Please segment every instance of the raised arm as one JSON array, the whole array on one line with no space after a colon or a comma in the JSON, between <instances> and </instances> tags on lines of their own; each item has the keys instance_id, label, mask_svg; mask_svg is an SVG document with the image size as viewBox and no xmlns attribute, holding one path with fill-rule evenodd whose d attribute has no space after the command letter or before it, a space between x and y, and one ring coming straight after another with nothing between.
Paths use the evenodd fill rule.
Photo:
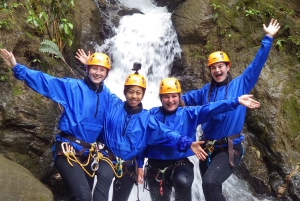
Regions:
<instances>
[{"instance_id":1,"label":"raised arm","mask_svg":"<svg viewBox=\"0 0 300 201\"><path fill-rule=\"evenodd\" d=\"M90 51L88 51L88 55L87 56L83 49L78 49L76 53L75 58L79 60L83 65L86 65L87 63L87 61L90 55Z\"/></svg>"},{"instance_id":2,"label":"raised arm","mask_svg":"<svg viewBox=\"0 0 300 201\"><path fill-rule=\"evenodd\" d=\"M279 23L278 24L277 20L274 20L273 17L269 23L268 27L267 28L265 24L263 24L263 28L266 36L268 36L272 38L273 38L273 36L277 33L280 28Z\"/></svg>"},{"instance_id":3,"label":"raised arm","mask_svg":"<svg viewBox=\"0 0 300 201\"><path fill-rule=\"evenodd\" d=\"M257 100L252 99L253 95L243 95L238 98L240 104L248 108L253 109L260 107L260 102L256 101Z\"/></svg>"},{"instance_id":4,"label":"raised arm","mask_svg":"<svg viewBox=\"0 0 300 201\"><path fill-rule=\"evenodd\" d=\"M78 84L72 79L64 78L60 78L54 77L40 71L30 69L16 62L16 60L12 52L10 52L5 49L1 49L0 52L1 56L6 63L13 70L15 78L25 82L27 85L35 91L65 106L68 94L72 90L68 87L71 87L71 83Z\"/></svg>"},{"instance_id":5,"label":"raised arm","mask_svg":"<svg viewBox=\"0 0 300 201\"><path fill-rule=\"evenodd\" d=\"M263 25L263 29L265 33L265 37L262 40L261 46L257 53L252 61L246 69L241 76L242 81L243 80L242 84L244 85L244 93L249 93L250 91L255 85L257 81L262 69L266 62L272 45L274 35L277 33L280 28L279 24L277 20L271 19L269 24L267 27L264 23Z\"/></svg>"},{"instance_id":6,"label":"raised arm","mask_svg":"<svg viewBox=\"0 0 300 201\"><path fill-rule=\"evenodd\" d=\"M7 65L11 68L13 68L16 64L17 63L15 58L12 52L10 52L5 49L2 49L0 50L1 56Z\"/></svg>"}]
</instances>

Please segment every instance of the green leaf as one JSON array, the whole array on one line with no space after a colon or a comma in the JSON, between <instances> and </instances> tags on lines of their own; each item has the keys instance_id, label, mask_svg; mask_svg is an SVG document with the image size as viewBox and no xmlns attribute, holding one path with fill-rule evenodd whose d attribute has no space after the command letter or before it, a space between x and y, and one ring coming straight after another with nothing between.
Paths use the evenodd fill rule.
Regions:
<instances>
[{"instance_id":1,"label":"green leaf","mask_svg":"<svg viewBox=\"0 0 300 201\"><path fill-rule=\"evenodd\" d=\"M58 46L53 42L49 40L43 40L40 44L40 49L39 49L41 52L54 54L55 55L63 60L65 60L62 54L59 50Z\"/></svg>"}]
</instances>

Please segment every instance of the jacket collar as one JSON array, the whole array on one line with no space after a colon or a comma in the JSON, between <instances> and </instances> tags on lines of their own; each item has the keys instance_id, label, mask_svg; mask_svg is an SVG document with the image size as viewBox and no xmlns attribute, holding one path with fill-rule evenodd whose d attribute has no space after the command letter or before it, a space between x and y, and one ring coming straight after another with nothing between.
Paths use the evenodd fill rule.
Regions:
<instances>
[{"instance_id":1,"label":"jacket collar","mask_svg":"<svg viewBox=\"0 0 300 201\"><path fill-rule=\"evenodd\" d=\"M103 88L103 82L101 82L99 87L97 88L93 82L92 82L88 76L87 75L84 79L85 84L92 90L97 93L98 93L102 92Z\"/></svg>"},{"instance_id":2,"label":"jacket collar","mask_svg":"<svg viewBox=\"0 0 300 201\"><path fill-rule=\"evenodd\" d=\"M165 116L174 114L174 112L175 114L178 108L177 106L177 109L173 110L175 111L168 111L164 109L165 108L161 106L160 108L159 106L159 109Z\"/></svg>"},{"instance_id":3,"label":"jacket collar","mask_svg":"<svg viewBox=\"0 0 300 201\"><path fill-rule=\"evenodd\" d=\"M140 107L133 109L132 108L127 102L128 101L125 101L124 106L125 111L130 114L135 114L139 113L143 110L143 106L141 102L138 106Z\"/></svg>"}]
</instances>

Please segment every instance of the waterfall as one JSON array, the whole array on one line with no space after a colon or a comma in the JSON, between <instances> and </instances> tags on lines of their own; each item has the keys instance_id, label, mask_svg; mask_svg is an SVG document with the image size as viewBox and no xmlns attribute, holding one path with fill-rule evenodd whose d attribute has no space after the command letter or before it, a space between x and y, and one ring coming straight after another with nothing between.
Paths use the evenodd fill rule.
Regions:
<instances>
[{"instance_id":1,"label":"waterfall","mask_svg":"<svg viewBox=\"0 0 300 201\"><path fill-rule=\"evenodd\" d=\"M147 78L147 87L143 102L144 108L148 109L154 106L160 105L158 97L158 87L159 83L163 78L168 76L171 67L175 57L179 57L181 51L174 28L171 22L171 14L167 13L165 9L154 9L153 5L151 4L146 7L145 0L137 4L141 6L144 5L147 9L143 9L144 14L137 14L122 17L119 24L119 27L115 29L116 35L111 38L106 40L102 46L96 47L96 51L108 50L109 55L112 57L112 68L106 81L105 82L112 92L124 99L123 90L124 83L126 76L133 72L132 67L134 62L140 62L142 65L142 69L138 72ZM131 3L138 1L127 1Z\"/></svg>"},{"instance_id":2,"label":"waterfall","mask_svg":"<svg viewBox=\"0 0 300 201\"><path fill-rule=\"evenodd\" d=\"M105 83L110 89L114 93L124 100L123 89L125 79L128 74L132 73L132 67L134 62L139 62L143 65L139 73L146 77L147 81L147 89L143 101L144 108L149 109L155 106L160 106L161 104L158 98L158 87L161 80L169 75L171 67L175 57L180 57L181 51L174 28L171 21L171 13L168 13L166 8L162 7L155 7L150 0L118 0L123 5L130 8L137 8L145 14L134 14L130 16L125 16L120 19L119 27L115 27L115 36L106 40L103 45L95 47L96 51L100 51L107 50L113 61L111 71ZM267 200L254 197L251 193L245 181L239 180L234 174L223 184L223 192L228 201L250 201ZM193 201L205 200L203 195L201 177L199 171L198 159L194 156L189 158L194 164L194 169L195 177L192 188L193 194ZM139 185L139 198L143 201L151 201L148 190L143 190L143 185ZM129 201L133 201L137 200L137 187L134 186L130 196ZM112 188L110 191L110 199L112 192Z\"/></svg>"}]
</instances>

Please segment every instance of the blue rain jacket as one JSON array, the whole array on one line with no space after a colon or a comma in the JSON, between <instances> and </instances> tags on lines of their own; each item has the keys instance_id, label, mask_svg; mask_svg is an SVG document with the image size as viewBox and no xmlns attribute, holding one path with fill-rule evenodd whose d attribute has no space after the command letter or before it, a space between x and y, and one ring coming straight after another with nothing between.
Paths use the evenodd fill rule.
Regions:
<instances>
[{"instance_id":1,"label":"blue rain jacket","mask_svg":"<svg viewBox=\"0 0 300 201\"><path fill-rule=\"evenodd\" d=\"M270 49L272 45L273 38L267 37L269 36L265 36L262 40L261 46L256 55L254 59L248 66L241 75L237 77L229 82L228 90L227 99L231 99L240 96L244 94L249 94L251 89L254 87L259 77L261 71L266 62ZM241 133L243 128L246 112L246 107L238 106L236 110L217 115L211 120L202 124L201 127L203 131L204 137L209 140L217 140L236 134ZM196 105L202 105L208 103L208 96L210 85L210 83L205 85L200 89L191 91L183 95L182 98L187 106ZM226 84L221 86L215 86L211 94L210 100L213 101L221 100L225 99L226 93ZM242 134L239 139L234 139L234 144L240 143L244 138Z\"/></svg>"},{"instance_id":2,"label":"blue rain jacket","mask_svg":"<svg viewBox=\"0 0 300 201\"><path fill-rule=\"evenodd\" d=\"M109 105L107 110L106 110L104 127L101 141L105 144L106 148L110 151L117 157L125 161L128 160L133 160L136 156L139 169L143 166L144 161L142 157L139 157L148 145L152 145L161 144L167 148L165 149L176 149L180 151L186 151L190 147L192 143L191 139L186 136L182 136L177 132L173 131L164 124L158 121L154 116L150 115L150 112L142 108L142 104L140 104L140 108L132 110L125 101L122 103L114 103Z\"/></svg>"},{"instance_id":3,"label":"blue rain jacket","mask_svg":"<svg viewBox=\"0 0 300 201\"><path fill-rule=\"evenodd\" d=\"M121 100L111 93L108 88L104 85L101 86L102 91L96 88L87 76L84 80L68 78L57 78L39 71L29 69L25 66L18 64L13 68L14 76L18 79L24 81L32 89L42 95L58 103L64 107L64 110L59 121L58 128L64 133L75 136L75 137L88 143L93 143L102 131L103 127L105 106L111 101L110 98L121 101ZM75 143L71 142L76 151L82 151L83 147ZM60 135L56 135L56 141L68 142L68 140L60 137ZM55 151L55 146L53 146L51 150ZM87 154L88 150L84 153Z\"/></svg>"},{"instance_id":4,"label":"blue rain jacket","mask_svg":"<svg viewBox=\"0 0 300 201\"><path fill-rule=\"evenodd\" d=\"M150 113L156 117L160 121L164 123L168 126L174 130L178 131L182 136L187 136L196 142L196 130L198 125L207 121L208 121L218 114L233 110L239 105L238 98L232 100L224 100L210 103L202 106L188 107L178 107L176 111L172 112L165 111L162 107L155 107L150 110ZM147 147L145 153L145 157L154 159L163 160L176 160L188 157L195 154L189 149L187 152L179 152L175 149L165 148L167 147L156 145L151 145Z\"/></svg>"}]
</instances>

